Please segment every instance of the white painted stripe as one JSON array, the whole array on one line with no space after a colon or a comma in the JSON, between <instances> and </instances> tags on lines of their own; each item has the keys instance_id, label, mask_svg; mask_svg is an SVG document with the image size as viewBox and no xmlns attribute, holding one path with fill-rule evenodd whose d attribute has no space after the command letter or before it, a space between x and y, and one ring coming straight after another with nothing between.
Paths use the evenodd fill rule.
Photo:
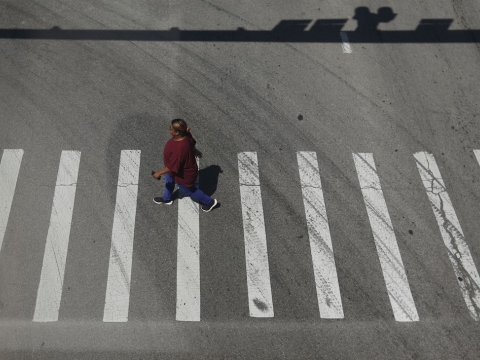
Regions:
<instances>
[{"instance_id":1,"label":"white painted stripe","mask_svg":"<svg viewBox=\"0 0 480 360\"><path fill-rule=\"evenodd\" d=\"M376 247L394 316L397 321L418 321L419 319L415 304L413 299L392 224L377 172L372 154L368 153L358 153L353 155L363 196L372 230Z\"/></svg>"},{"instance_id":2,"label":"white painted stripe","mask_svg":"<svg viewBox=\"0 0 480 360\"><path fill-rule=\"evenodd\" d=\"M307 223L317 294L318 304L321 317L333 319L344 318L344 316L332 244L323 194L316 152L298 152L297 157L304 205Z\"/></svg>"},{"instance_id":3,"label":"white painted stripe","mask_svg":"<svg viewBox=\"0 0 480 360\"><path fill-rule=\"evenodd\" d=\"M267 248L266 235L260 185L257 156L256 152L244 152L238 154L238 159L240 190L241 199L245 247L249 309L250 316L255 317L274 317L273 304L271 290Z\"/></svg>"},{"instance_id":4,"label":"white painted stripe","mask_svg":"<svg viewBox=\"0 0 480 360\"><path fill-rule=\"evenodd\" d=\"M57 321L61 300L65 267L75 198L77 180L79 168L81 151L62 151L55 189L49 227L48 231L39 286L37 295L35 311L33 321L42 322Z\"/></svg>"},{"instance_id":5,"label":"white painted stripe","mask_svg":"<svg viewBox=\"0 0 480 360\"><path fill-rule=\"evenodd\" d=\"M418 169L424 185L439 227L445 245L462 293L471 317L477 321L480 319L480 278L467 244L462 230L451 201L447 192L437 164L433 155L426 152L419 152L414 155Z\"/></svg>"},{"instance_id":6,"label":"white painted stripe","mask_svg":"<svg viewBox=\"0 0 480 360\"><path fill-rule=\"evenodd\" d=\"M0 165L0 250L1 250L10 212L20 167L24 152L22 149L4 149Z\"/></svg>"},{"instance_id":7,"label":"white painted stripe","mask_svg":"<svg viewBox=\"0 0 480 360\"><path fill-rule=\"evenodd\" d=\"M480 166L480 150L473 150L479 164Z\"/></svg>"},{"instance_id":8,"label":"white painted stripe","mask_svg":"<svg viewBox=\"0 0 480 360\"><path fill-rule=\"evenodd\" d=\"M186 196L178 199L178 236L177 259L177 288L176 321L200 321L200 271L199 242L199 204L193 201L190 197ZM198 176L195 184L198 186ZM198 158L196 163L199 164Z\"/></svg>"},{"instance_id":9,"label":"white painted stripe","mask_svg":"<svg viewBox=\"0 0 480 360\"><path fill-rule=\"evenodd\" d=\"M348 37L346 33L347 32L340 32L340 36L342 41L342 47L343 53L351 53L353 52L350 45Z\"/></svg>"},{"instance_id":10,"label":"white painted stripe","mask_svg":"<svg viewBox=\"0 0 480 360\"><path fill-rule=\"evenodd\" d=\"M133 246L137 201L138 185L141 150L121 150L119 174L117 188L116 203L114 215L110 256L105 303L103 322L124 322L128 321Z\"/></svg>"}]
</instances>

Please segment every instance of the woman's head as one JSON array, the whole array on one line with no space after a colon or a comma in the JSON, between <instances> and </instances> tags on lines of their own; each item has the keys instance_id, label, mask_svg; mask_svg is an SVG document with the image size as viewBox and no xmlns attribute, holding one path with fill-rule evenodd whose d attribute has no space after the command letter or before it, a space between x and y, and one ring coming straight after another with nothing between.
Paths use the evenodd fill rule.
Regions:
<instances>
[{"instance_id":1,"label":"woman's head","mask_svg":"<svg viewBox=\"0 0 480 360\"><path fill-rule=\"evenodd\" d=\"M188 131L189 133L190 129L187 124L183 119L175 119L171 121L171 128L172 128L174 132L178 132L181 136L185 136Z\"/></svg>"}]
</instances>

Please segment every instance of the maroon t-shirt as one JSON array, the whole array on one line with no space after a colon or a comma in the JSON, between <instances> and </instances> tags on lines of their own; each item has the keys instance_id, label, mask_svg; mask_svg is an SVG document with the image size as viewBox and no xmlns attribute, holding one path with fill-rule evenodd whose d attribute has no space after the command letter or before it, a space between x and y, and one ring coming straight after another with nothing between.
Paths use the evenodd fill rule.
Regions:
<instances>
[{"instance_id":1,"label":"maroon t-shirt","mask_svg":"<svg viewBox=\"0 0 480 360\"><path fill-rule=\"evenodd\" d=\"M166 143L164 150L164 165L170 170L169 175L172 176L175 182L189 187L193 186L196 180L198 173L198 168L194 153L194 149L196 142L190 133L189 133L180 141L175 141L173 137Z\"/></svg>"}]
</instances>

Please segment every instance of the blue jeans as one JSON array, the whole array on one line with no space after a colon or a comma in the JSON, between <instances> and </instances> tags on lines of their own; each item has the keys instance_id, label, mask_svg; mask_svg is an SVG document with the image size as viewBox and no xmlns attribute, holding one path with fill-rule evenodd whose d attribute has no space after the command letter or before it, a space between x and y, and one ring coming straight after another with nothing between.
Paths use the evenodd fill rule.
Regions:
<instances>
[{"instance_id":1,"label":"blue jeans","mask_svg":"<svg viewBox=\"0 0 480 360\"><path fill-rule=\"evenodd\" d=\"M209 205L213 203L213 199L207 195L202 191L195 186L188 187L181 184L177 184L180 190L188 196L189 196L195 201L203 205ZM175 187L175 183L172 177L168 173L164 175L166 180L164 193L163 198L166 201L170 201Z\"/></svg>"}]
</instances>

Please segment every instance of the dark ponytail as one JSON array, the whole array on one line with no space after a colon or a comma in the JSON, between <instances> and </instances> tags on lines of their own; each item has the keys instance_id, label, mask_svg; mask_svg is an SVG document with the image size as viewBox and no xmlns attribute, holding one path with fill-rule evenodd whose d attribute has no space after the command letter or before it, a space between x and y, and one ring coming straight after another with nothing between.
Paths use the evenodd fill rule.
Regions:
<instances>
[{"instance_id":1,"label":"dark ponytail","mask_svg":"<svg viewBox=\"0 0 480 360\"><path fill-rule=\"evenodd\" d=\"M190 133L190 129L187 124L183 119L175 119L171 121L171 124L174 130L180 133L181 136L185 136L189 131Z\"/></svg>"}]
</instances>

